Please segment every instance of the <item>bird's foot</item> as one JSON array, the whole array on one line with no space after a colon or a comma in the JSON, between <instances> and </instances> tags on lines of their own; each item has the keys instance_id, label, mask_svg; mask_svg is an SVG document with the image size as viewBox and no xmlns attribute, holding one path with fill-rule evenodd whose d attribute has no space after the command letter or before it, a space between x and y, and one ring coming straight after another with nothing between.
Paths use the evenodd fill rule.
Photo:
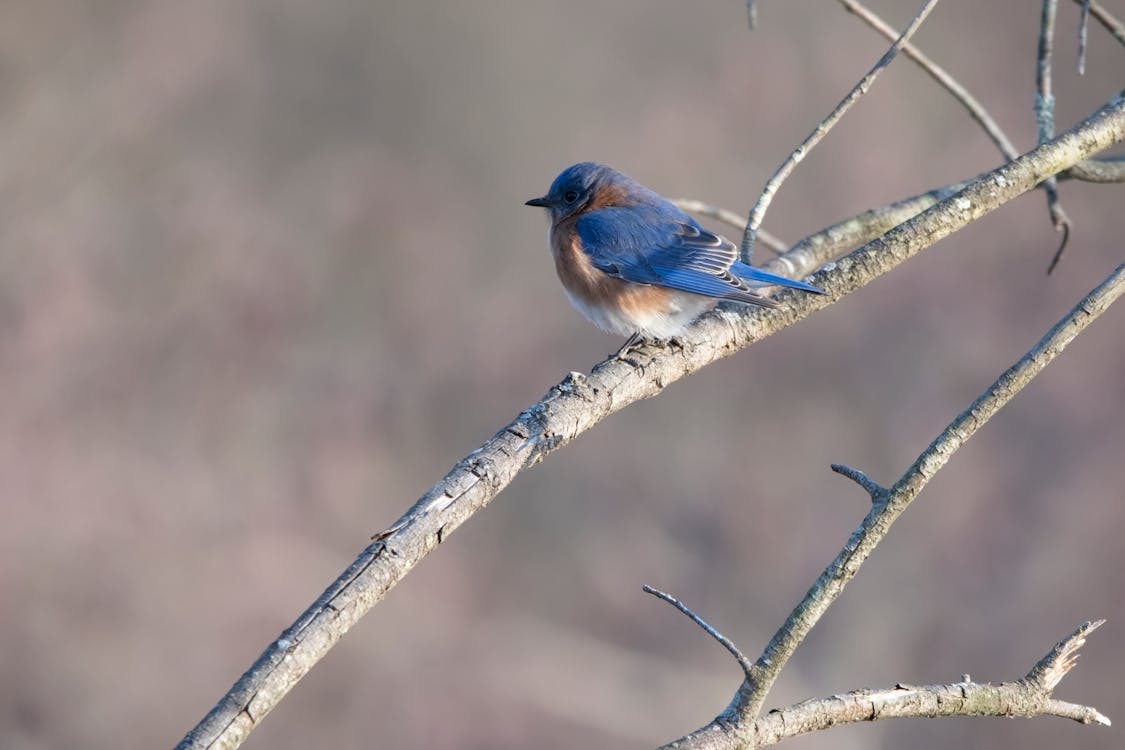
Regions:
<instances>
[{"instance_id":1,"label":"bird's foot","mask_svg":"<svg viewBox=\"0 0 1125 750\"><path fill-rule=\"evenodd\" d=\"M643 377L646 371L645 365L641 362L628 355L632 352L644 346L651 344L659 345L661 343L646 338L638 333L634 333L625 342L611 357L629 365L639 372Z\"/></svg>"},{"instance_id":2,"label":"bird's foot","mask_svg":"<svg viewBox=\"0 0 1125 750\"><path fill-rule=\"evenodd\" d=\"M617 351L610 355L611 358L624 359L626 358L622 356L635 346L645 343L647 341L638 333L634 333L629 337Z\"/></svg>"}]
</instances>

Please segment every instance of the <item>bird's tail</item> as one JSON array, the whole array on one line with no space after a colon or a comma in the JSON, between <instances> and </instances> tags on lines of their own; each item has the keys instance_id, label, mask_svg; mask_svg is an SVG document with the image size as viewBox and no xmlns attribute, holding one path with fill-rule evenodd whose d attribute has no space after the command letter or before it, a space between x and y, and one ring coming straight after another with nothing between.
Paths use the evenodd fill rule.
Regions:
<instances>
[{"instance_id":1,"label":"bird's tail","mask_svg":"<svg viewBox=\"0 0 1125 750\"><path fill-rule=\"evenodd\" d=\"M790 279L763 271L740 262L735 261L729 271L751 285L758 286L775 285L797 289L816 294L825 294L827 293L815 286L799 281Z\"/></svg>"}]
</instances>

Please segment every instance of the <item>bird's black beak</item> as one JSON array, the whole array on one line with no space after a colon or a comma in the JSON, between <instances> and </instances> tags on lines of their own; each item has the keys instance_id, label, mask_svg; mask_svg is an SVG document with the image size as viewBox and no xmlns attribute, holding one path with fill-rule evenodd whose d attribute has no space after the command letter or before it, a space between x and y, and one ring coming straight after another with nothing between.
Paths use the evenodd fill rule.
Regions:
<instances>
[{"instance_id":1,"label":"bird's black beak","mask_svg":"<svg viewBox=\"0 0 1125 750\"><path fill-rule=\"evenodd\" d=\"M551 207L551 202L546 195L542 197L539 197L530 199L525 202L525 205L536 207Z\"/></svg>"}]
</instances>

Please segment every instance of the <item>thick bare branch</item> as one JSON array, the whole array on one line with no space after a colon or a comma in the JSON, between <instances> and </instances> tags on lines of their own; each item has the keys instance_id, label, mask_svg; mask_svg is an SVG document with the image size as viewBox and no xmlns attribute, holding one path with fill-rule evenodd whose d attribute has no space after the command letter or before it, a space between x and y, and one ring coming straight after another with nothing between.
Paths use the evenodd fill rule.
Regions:
<instances>
[{"instance_id":1,"label":"thick bare branch","mask_svg":"<svg viewBox=\"0 0 1125 750\"><path fill-rule=\"evenodd\" d=\"M698 320L682 337L680 348L641 347L630 352L631 362L611 358L595 367L589 376L573 372L548 393L461 461L392 526L395 530L364 549L346 571L269 647L210 712L180 743L178 748L235 748L354 624L454 530L502 491L519 473L566 444L604 418L638 400L658 395L667 385L792 324L856 290L946 236L1027 191L1048 176L1125 139L1125 101L1119 96L1071 131L973 182L958 194L927 210L819 274L815 283L830 292L829 297L783 293L777 297L785 303L779 309L721 309Z\"/></svg>"},{"instance_id":2,"label":"thick bare branch","mask_svg":"<svg viewBox=\"0 0 1125 750\"><path fill-rule=\"evenodd\" d=\"M771 688L792 654L858 571L895 522L954 453L1054 359L1125 291L1125 264L1121 265L1062 318L1033 348L1007 370L935 439L887 493L872 491L873 506L837 556L822 573L770 641L727 708L708 725L663 747L684 750L709 750L741 748L753 736L758 715ZM1073 657L1087 633L1101 625L1088 623L1062 642L1032 669L1023 684L1038 697L1039 707L1073 663Z\"/></svg>"},{"instance_id":3,"label":"thick bare branch","mask_svg":"<svg viewBox=\"0 0 1125 750\"><path fill-rule=\"evenodd\" d=\"M791 246L786 246L783 241L761 230L758 235L763 244L783 252L782 256L774 260L771 266L775 271L791 278L804 277L847 252L885 233L894 227L963 189L969 182L963 182L938 188L879 208L871 209L817 231ZM673 202L683 210L716 219L740 229L745 227L745 219L733 211L690 199L679 199Z\"/></svg>"},{"instance_id":4,"label":"thick bare branch","mask_svg":"<svg viewBox=\"0 0 1125 750\"><path fill-rule=\"evenodd\" d=\"M782 183L793 170L824 137L856 102L865 95L878 76L892 61L936 5L937 0L927 0L898 39L827 117L819 123L812 133L791 153L765 185L757 201L750 211L741 242L740 257L744 263L751 263L756 235L774 195Z\"/></svg>"},{"instance_id":5,"label":"thick bare branch","mask_svg":"<svg viewBox=\"0 0 1125 750\"><path fill-rule=\"evenodd\" d=\"M876 238L905 221L957 193L968 185L967 181L943 186L881 207L870 209L818 231L796 242L784 254L765 265L773 271L794 278L804 277L848 251ZM1125 182L1125 156L1085 159L1057 175L1061 179L1076 179L1093 182Z\"/></svg>"},{"instance_id":6,"label":"thick bare branch","mask_svg":"<svg viewBox=\"0 0 1125 750\"><path fill-rule=\"evenodd\" d=\"M957 193L968 185L968 181L943 186L881 207L870 209L818 231L796 242L780 257L765 265L775 272L794 278L804 277L848 251L880 236L901 223ZM1084 159L1056 176L1060 179L1077 179L1091 182L1112 183L1125 182L1125 156ZM716 209L729 216L732 212Z\"/></svg>"},{"instance_id":7,"label":"thick bare branch","mask_svg":"<svg viewBox=\"0 0 1125 750\"><path fill-rule=\"evenodd\" d=\"M971 181L945 186L880 207L871 209L821 230L797 242L780 257L764 265L772 271L795 278L804 277L848 251L871 241L913 217L949 198L965 188Z\"/></svg>"},{"instance_id":8,"label":"thick bare branch","mask_svg":"<svg viewBox=\"0 0 1125 750\"><path fill-rule=\"evenodd\" d=\"M994 684L973 682L966 678L963 682L941 685L900 685L887 689L865 689L808 701L771 711L754 722L753 747L769 746L788 738L846 723L883 720L893 718L931 718L957 716L1031 717L1054 716L1088 724L1111 725L1111 721L1095 708L1053 699L1050 694L1058 681L1048 684L1034 679L1038 664L1024 679ZM1073 655L1085 642L1085 637L1105 621L1084 623L1039 663L1050 659L1058 663L1057 651L1064 647L1069 653L1066 669L1056 668L1060 680L1073 663Z\"/></svg>"}]
</instances>

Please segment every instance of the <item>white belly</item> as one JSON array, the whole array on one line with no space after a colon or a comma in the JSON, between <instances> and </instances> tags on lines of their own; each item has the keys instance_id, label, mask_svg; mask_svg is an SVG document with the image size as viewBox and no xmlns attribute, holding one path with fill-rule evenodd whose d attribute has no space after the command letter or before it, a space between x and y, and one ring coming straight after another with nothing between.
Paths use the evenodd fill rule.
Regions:
<instances>
[{"instance_id":1,"label":"white belly","mask_svg":"<svg viewBox=\"0 0 1125 750\"><path fill-rule=\"evenodd\" d=\"M677 336L702 313L713 306L716 300L684 292L677 292L671 295L667 304L657 309L640 310L618 309L594 303L589 303L564 288L572 305L596 326L605 332L622 336L631 336L636 333L646 338L663 340Z\"/></svg>"}]
</instances>

